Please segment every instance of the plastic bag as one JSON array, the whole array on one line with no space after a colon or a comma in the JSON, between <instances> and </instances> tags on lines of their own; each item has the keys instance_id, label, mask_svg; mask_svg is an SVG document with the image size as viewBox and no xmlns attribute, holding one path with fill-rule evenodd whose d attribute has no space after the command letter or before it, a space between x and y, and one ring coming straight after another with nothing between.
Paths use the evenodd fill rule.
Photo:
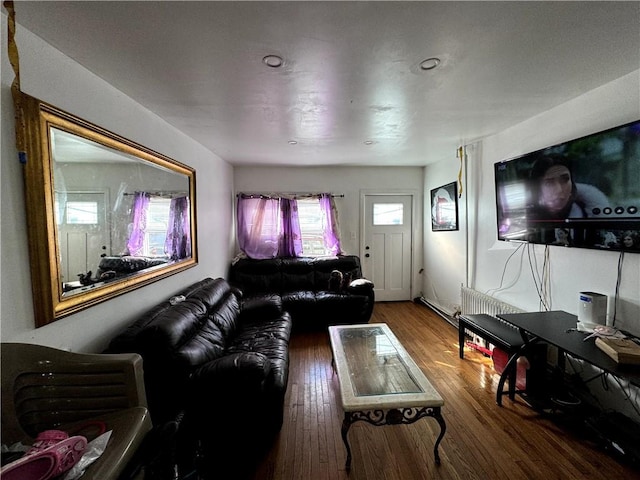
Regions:
<instances>
[{"instance_id":1,"label":"plastic bag","mask_svg":"<svg viewBox=\"0 0 640 480\"><path fill-rule=\"evenodd\" d=\"M105 450L113 430L109 430L88 443L85 452L81 458L66 474L63 478L63 480L74 480L80 478L84 473L87 467L89 466L99 458Z\"/></svg>"}]
</instances>

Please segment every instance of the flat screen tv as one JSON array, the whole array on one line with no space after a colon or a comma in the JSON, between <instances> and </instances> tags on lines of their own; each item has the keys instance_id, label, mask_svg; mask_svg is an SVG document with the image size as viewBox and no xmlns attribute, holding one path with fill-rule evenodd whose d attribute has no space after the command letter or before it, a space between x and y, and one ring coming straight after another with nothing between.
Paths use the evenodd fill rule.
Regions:
<instances>
[{"instance_id":1,"label":"flat screen tv","mask_svg":"<svg viewBox=\"0 0 640 480\"><path fill-rule=\"evenodd\" d=\"M498 162L494 164L496 196L498 240L506 241L522 241L540 244L636 252L640 254L640 120L549 147L514 158Z\"/></svg>"}]
</instances>

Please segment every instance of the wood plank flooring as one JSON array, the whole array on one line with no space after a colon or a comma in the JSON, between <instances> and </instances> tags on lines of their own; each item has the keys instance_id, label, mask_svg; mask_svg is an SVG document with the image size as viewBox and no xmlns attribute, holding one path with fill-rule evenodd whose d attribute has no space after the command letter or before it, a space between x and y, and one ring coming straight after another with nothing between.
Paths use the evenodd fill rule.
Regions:
<instances>
[{"instance_id":1,"label":"wood plank flooring","mask_svg":"<svg viewBox=\"0 0 640 480\"><path fill-rule=\"evenodd\" d=\"M283 427L273 447L258 466L252 478L256 480L304 480L365 479L369 480L450 479L640 479L640 472L619 462L602 450L533 411L518 397L514 403L505 397L501 408L494 402L498 378L489 359L474 351L465 352L465 360L458 357L457 330L426 307L409 302L376 304L371 322L386 322L446 402L442 411L448 428L440 446L441 466L435 466L432 449L440 429L434 419L427 418L410 425L374 427L363 422L356 422L348 432L354 460L349 474L344 467L346 455L340 432L343 415L340 405L338 381L331 367L331 352L327 333L297 333L291 338L289 386L285 402L285 417Z\"/></svg>"}]
</instances>

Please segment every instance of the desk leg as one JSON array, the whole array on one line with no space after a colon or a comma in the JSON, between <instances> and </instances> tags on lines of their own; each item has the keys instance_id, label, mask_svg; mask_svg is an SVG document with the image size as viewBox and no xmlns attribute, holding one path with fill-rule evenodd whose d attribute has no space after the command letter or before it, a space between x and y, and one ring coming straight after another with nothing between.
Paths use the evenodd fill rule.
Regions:
<instances>
[{"instance_id":1,"label":"desk leg","mask_svg":"<svg viewBox=\"0 0 640 480\"><path fill-rule=\"evenodd\" d=\"M464 323L463 325L459 324L459 358L464 358L465 333Z\"/></svg>"},{"instance_id":2,"label":"desk leg","mask_svg":"<svg viewBox=\"0 0 640 480\"><path fill-rule=\"evenodd\" d=\"M510 398L512 398L511 383L511 378L512 376L515 383L515 377L517 373L517 361L519 357L524 355L528 349L540 339L536 337L525 343L521 348L510 357L500 377L496 394L496 403L500 406L502 406L502 398L505 382L509 377L510 385L509 390Z\"/></svg>"}]
</instances>

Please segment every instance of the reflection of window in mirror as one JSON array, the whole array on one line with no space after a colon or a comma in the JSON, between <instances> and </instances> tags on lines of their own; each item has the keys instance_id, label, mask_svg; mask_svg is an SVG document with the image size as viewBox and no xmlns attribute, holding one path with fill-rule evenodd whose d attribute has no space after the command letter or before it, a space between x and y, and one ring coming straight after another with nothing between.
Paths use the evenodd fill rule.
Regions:
<instances>
[{"instance_id":1,"label":"reflection of window in mirror","mask_svg":"<svg viewBox=\"0 0 640 480\"><path fill-rule=\"evenodd\" d=\"M98 223L98 206L97 202L75 202L71 201L67 203L65 224L78 224L93 225Z\"/></svg>"},{"instance_id":2,"label":"reflection of window in mirror","mask_svg":"<svg viewBox=\"0 0 640 480\"><path fill-rule=\"evenodd\" d=\"M152 257L165 256L165 245L169 223L171 199L165 198L151 197L149 202L148 209L147 225L144 234L144 244L143 255Z\"/></svg>"}]
</instances>

